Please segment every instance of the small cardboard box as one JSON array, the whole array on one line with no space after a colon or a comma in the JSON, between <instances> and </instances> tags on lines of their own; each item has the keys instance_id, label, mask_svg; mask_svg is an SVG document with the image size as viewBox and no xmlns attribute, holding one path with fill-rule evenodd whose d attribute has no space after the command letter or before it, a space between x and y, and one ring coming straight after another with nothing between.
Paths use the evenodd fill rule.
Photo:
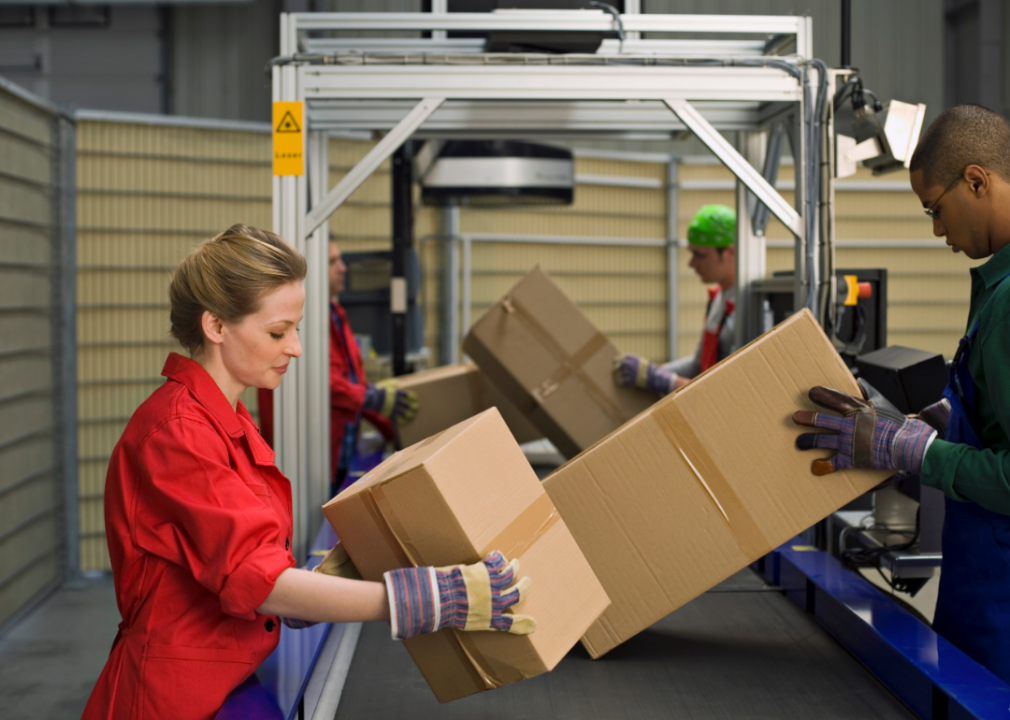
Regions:
<instances>
[{"instance_id":1,"label":"small cardboard box","mask_svg":"<svg viewBox=\"0 0 1010 720\"><path fill-rule=\"evenodd\" d=\"M399 567L475 563L494 549L520 561L520 576L531 577L530 595L513 612L531 615L539 625L533 635L521 636L498 632L464 632L445 630L412 638L404 643L440 703L528 678L552 670L609 604L609 599L496 409L491 409L396 454L324 506L323 511L364 580L381 581L383 572Z\"/></svg>"},{"instance_id":2,"label":"small cardboard box","mask_svg":"<svg viewBox=\"0 0 1010 720\"><path fill-rule=\"evenodd\" d=\"M543 433L565 457L573 457L653 404L657 398L655 394L615 385L612 372L617 350L580 310L539 268L535 268L473 326L463 343L463 349L475 361L482 371Z\"/></svg>"},{"instance_id":3,"label":"small cardboard box","mask_svg":"<svg viewBox=\"0 0 1010 720\"><path fill-rule=\"evenodd\" d=\"M543 435L505 395L487 380L474 363L470 362L431 369L397 378L399 388L412 390L417 394L419 407L416 417L409 422L397 425L401 443L404 447L412 445L425 439L492 407L497 407L517 442L521 444L541 439Z\"/></svg>"},{"instance_id":4,"label":"small cardboard box","mask_svg":"<svg viewBox=\"0 0 1010 720\"><path fill-rule=\"evenodd\" d=\"M793 316L547 477L544 485L609 596L613 604L589 630L582 642L592 657L599 657L884 480L889 473L878 471L847 471L817 478L811 472L811 462L826 452L796 450L795 439L804 430L790 419L796 409L817 409L807 398L808 389L819 384L857 395L859 386L808 310Z\"/></svg>"}]
</instances>

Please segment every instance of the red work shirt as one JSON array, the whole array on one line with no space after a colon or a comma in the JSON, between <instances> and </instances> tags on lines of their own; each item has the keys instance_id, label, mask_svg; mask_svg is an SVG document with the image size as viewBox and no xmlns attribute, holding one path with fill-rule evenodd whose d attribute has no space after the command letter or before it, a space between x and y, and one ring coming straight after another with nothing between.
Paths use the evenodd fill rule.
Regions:
<instances>
[{"instance_id":1,"label":"red work shirt","mask_svg":"<svg viewBox=\"0 0 1010 720\"><path fill-rule=\"evenodd\" d=\"M242 402L235 411L213 379L198 363L171 353L162 372L169 379L136 410L112 454L105 489L105 523L118 605L122 620L108 660L86 706L83 720L144 719L200 720L214 716L231 690L242 683L276 647L280 634L278 617L256 613L284 569L296 566L290 550L292 519L290 483L274 465L274 454L262 438Z\"/></svg>"},{"instance_id":2,"label":"red work shirt","mask_svg":"<svg viewBox=\"0 0 1010 720\"><path fill-rule=\"evenodd\" d=\"M344 437L346 425L357 421L359 413L371 423L389 441L393 436L391 421L379 414L362 408L367 382L359 348L344 309L335 303L330 306L338 315L342 324L342 332L330 313L329 356L331 460L331 479L335 478ZM273 446L273 391L261 389L258 394L260 419L264 437ZM351 380L351 367L353 367L357 382Z\"/></svg>"}]
</instances>

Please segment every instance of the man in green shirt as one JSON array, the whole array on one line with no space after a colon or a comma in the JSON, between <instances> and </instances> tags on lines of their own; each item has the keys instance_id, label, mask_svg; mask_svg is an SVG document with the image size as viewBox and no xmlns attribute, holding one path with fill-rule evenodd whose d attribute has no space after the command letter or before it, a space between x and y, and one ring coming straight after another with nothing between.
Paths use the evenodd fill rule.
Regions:
<instances>
[{"instance_id":1,"label":"man in green shirt","mask_svg":"<svg viewBox=\"0 0 1010 720\"><path fill-rule=\"evenodd\" d=\"M972 286L967 331L954 358L950 382L941 401L927 410L943 439L931 435L921 420L892 417L864 401L822 388L811 389L811 399L842 416L800 411L793 416L797 423L835 431L824 435L803 434L796 442L800 448L831 447L840 451L831 459L814 461L814 473L821 474L848 467L869 467L919 472L923 484L943 490L947 497L943 542L943 567L933 628L942 636L1010 684L1010 282L1003 282L1010 274L1010 122L1001 116L978 105L961 105L942 112L924 134L910 163L912 187L933 223L934 235L945 238L953 252L988 261L971 270Z\"/></svg>"}]
</instances>

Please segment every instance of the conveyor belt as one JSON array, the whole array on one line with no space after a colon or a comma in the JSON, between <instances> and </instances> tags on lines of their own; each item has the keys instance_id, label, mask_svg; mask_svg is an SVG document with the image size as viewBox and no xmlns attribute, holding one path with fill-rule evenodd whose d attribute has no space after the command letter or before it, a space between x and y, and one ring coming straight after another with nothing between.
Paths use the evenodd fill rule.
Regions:
<instances>
[{"instance_id":1,"label":"conveyor belt","mask_svg":"<svg viewBox=\"0 0 1010 720\"><path fill-rule=\"evenodd\" d=\"M523 682L442 705L437 702L404 648L389 640L388 628L380 623L364 624L340 700L336 720L352 720L409 717L413 720L520 720L601 720L655 718L820 718L914 718L913 714L795 603L765 583L752 571L746 569L598 660L593 662L579 645L552 672Z\"/></svg>"}]
</instances>

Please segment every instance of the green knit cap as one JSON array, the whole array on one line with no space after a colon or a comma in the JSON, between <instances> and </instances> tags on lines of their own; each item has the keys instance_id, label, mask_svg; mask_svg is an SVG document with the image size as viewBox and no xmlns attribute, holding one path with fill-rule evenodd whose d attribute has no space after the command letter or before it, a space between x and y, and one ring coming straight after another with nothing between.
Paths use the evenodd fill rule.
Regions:
<instances>
[{"instance_id":1,"label":"green knit cap","mask_svg":"<svg viewBox=\"0 0 1010 720\"><path fill-rule=\"evenodd\" d=\"M705 247L724 248L735 245L736 228L736 216L734 211L727 206L715 204L702 207L690 222L687 233L688 242L693 245Z\"/></svg>"}]
</instances>

